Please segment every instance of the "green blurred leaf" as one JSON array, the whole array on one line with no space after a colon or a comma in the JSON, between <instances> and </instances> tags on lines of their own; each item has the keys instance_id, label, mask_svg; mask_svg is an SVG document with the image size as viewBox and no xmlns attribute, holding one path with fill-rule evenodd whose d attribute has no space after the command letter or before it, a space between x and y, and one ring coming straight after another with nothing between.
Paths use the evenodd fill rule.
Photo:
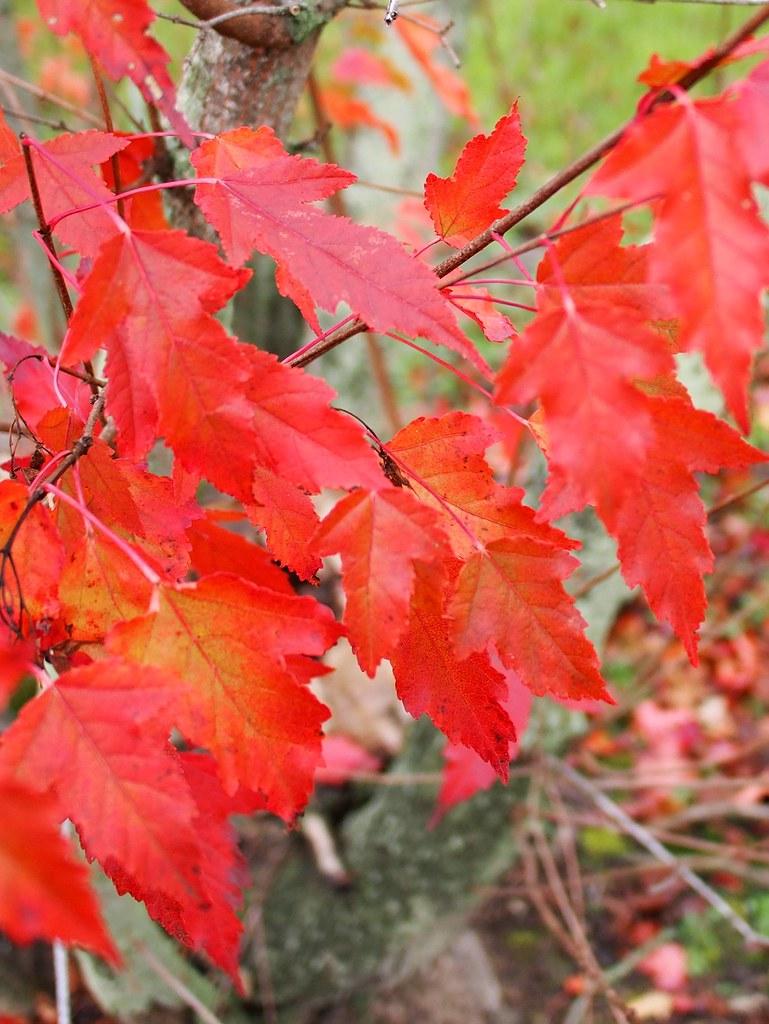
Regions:
<instances>
[{"instance_id":1,"label":"green blurred leaf","mask_svg":"<svg viewBox=\"0 0 769 1024\"><path fill-rule=\"evenodd\" d=\"M76 951L75 955L88 989L103 1010L124 1020L155 1005L177 1009L185 1004L152 967L146 954L158 961L204 1004L213 1010L219 998L217 991L183 956L179 948L148 916L143 905L128 896L119 896L110 881L94 867L93 880L107 924L124 960L124 968L118 974L100 960L82 951Z\"/></svg>"}]
</instances>

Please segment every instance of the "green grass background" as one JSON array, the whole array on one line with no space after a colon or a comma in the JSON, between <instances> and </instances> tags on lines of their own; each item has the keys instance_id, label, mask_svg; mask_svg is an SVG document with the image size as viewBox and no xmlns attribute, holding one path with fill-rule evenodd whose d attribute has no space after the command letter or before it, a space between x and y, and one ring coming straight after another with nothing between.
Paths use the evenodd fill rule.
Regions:
<instances>
[{"instance_id":1,"label":"green grass background","mask_svg":"<svg viewBox=\"0 0 769 1024\"><path fill-rule=\"evenodd\" d=\"M509 101L519 95L523 120L529 143L526 176L537 181L566 164L631 114L644 89L634 81L654 51L669 59L691 59L726 35L751 15L751 9L701 4L666 2L646 3L635 0L608 0L603 11L588 0L476 0L470 13L464 67L483 125L491 125L504 111Z\"/></svg>"}]
</instances>

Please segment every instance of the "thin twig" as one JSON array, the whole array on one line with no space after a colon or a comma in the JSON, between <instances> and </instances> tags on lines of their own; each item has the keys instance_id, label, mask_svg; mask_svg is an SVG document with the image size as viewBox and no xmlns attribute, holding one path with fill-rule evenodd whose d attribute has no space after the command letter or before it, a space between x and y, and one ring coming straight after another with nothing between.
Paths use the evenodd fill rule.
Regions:
<instances>
[{"instance_id":1,"label":"thin twig","mask_svg":"<svg viewBox=\"0 0 769 1024\"><path fill-rule=\"evenodd\" d=\"M575 601L581 599L593 590L597 586L609 579L619 571L621 563L617 562L584 582L579 588L572 592L572 597Z\"/></svg>"},{"instance_id":2,"label":"thin twig","mask_svg":"<svg viewBox=\"0 0 769 1024\"><path fill-rule=\"evenodd\" d=\"M114 126L109 101L100 68L95 58L89 54L89 62L100 103L104 120L105 131L110 134L114 134ZM119 195L122 189L119 157L117 153L113 153L110 158L110 162L114 183L114 192ZM121 197L117 199L117 211L121 217L125 216L125 204Z\"/></svg>"},{"instance_id":3,"label":"thin twig","mask_svg":"<svg viewBox=\"0 0 769 1024\"><path fill-rule=\"evenodd\" d=\"M609 984L590 944L585 928L577 915L569 898L540 824L536 821L530 829L549 886L549 890L568 929L575 948L577 962L588 975L593 983L602 993L617 1024L632 1024L621 999Z\"/></svg>"},{"instance_id":4,"label":"thin twig","mask_svg":"<svg viewBox=\"0 0 769 1024\"><path fill-rule=\"evenodd\" d=\"M61 940L56 939L53 943L53 960L55 985L57 1024L71 1024L72 1020L69 978L69 967L67 947Z\"/></svg>"},{"instance_id":5,"label":"thin twig","mask_svg":"<svg viewBox=\"0 0 769 1024\"><path fill-rule=\"evenodd\" d=\"M268 954L268 942L261 902L255 902L249 910L248 921L255 946L255 962L259 986L261 1007L266 1024L278 1024L277 1007Z\"/></svg>"},{"instance_id":6,"label":"thin twig","mask_svg":"<svg viewBox=\"0 0 769 1024\"><path fill-rule=\"evenodd\" d=\"M639 201L631 201L593 215L574 225L539 235L514 248L508 247L503 255L476 267L459 277L442 283L441 288L450 288L482 272L497 266L502 263L543 247L552 241L580 230L590 225L608 220L640 205ZM334 330L326 332L314 347L305 349L286 360L292 365L302 367L306 365L350 338L369 328L358 318L351 319L349 317ZM657 197L649 195L648 201Z\"/></svg>"},{"instance_id":7,"label":"thin twig","mask_svg":"<svg viewBox=\"0 0 769 1024\"><path fill-rule=\"evenodd\" d=\"M181 25L200 31L213 29L220 25L238 18L251 15L261 15L283 17L296 17L301 13L307 10L307 5L303 2L294 2L287 6L281 6L266 4L253 4L240 8L231 10L215 16L207 20L201 20L193 21L180 16L157 12L157 17L175 24Z\"/></svg>"},{"instance_id":8,"label":"thin twig","mask_svg":"<svg viewBox=\"0 0 769 1024\"><path fill-rule=\"evenodd\" d=\"M205 1024L223 1024L220 1018L215 1014L175 975L159 960L145 944L141 943L138 947L139 952L146 964L179 998L182 1002L196 1013Z\"/></svg>"},{"instance_id":9,"label":"thin twig","mask_svg":"<svg viewBox=\"0 0 769 1024\"><path fill-rule=\"evenodd\" d=\"M59 132L70 132L73 130L61 119L56 121L40 116L28 113L19 109L0 104L0 110L10 117L47 127Z\"/></svg>"},{"instance_id":10,"label":"thin twig","mask_svg":"<svg viewBox=\"0 0 769 1024\"><path fill-rule=\"evenodd\" d=\"M738 863L760 865L769 864L769 853L748 845L737 846L725 844L659 828L650 822L646 827L653 836L670 846L699 851L705 853L712 853L732 864L735 869ZM585 827L605 827L605 818L597 814L578 813L572 812L570 816L573 823ZM555 815L543 812L543 816L558 820ZM668 867L662 863L660 867Z\"/></svg>"},{"instance_id":11,"label":"thin twig","mask_svg":"<svg viewBox=\"0 0 769 1024\"><path fill-rule=\"evenodd\" d=\"M584 887L576 843L575 828L569 817L559 789L548 780L547 789L548 798L560 817L559 826L555 836L564 862L569 889L570 901L578 918L583 931L586 931L586 904Z\"/></svg>"},{"instance_id":12,"label":"thin twig","mask_svg":"<svg viewBox=\"0 0 769 1024\"><path fill-rule=\"evenodd\" d=\"M42 484L34 489L12 527L4 543L0 549L0 593L2 597L0 608L0 617L5 624L17 634L21 634L25 607L18 576L13 556L13 548L25 521L34 509L47 495L46 486L55 485L78 460L87 454L92 446L95 427L102 414L107 392L102 392L94 402L83 432L66 457L59 462L54 472ZM11 618L13 607L7 598L6 579L9 568L13 572L19 604L19 623L14 622Z\"/></svg>"},{"instance_id":13,"label":"thin twig","mask_svg":"<svg viewBox=\"0 0 769 1024\"><path fill-rule=\"evenodd\" d=\"M656 949L674 937L675 933L673 929L668 928L663 930L655 935L649 940L633 950L619 962L604 970L603 975L606 981L613 985L635 970L638 965ZM562 1024L580 1024L587 1014L591 1004L593 993L589 991L576 998Z\"/></svg>"},{"instance_id":14,"label":"thin twig","mask_svg":"<svg viewBox=\"0 0 769 1024\"><path fill-rule=\"evenodd\" d=\"M746 943L751 946L769 947L769 937L757 931L743 918L738 914L720 894L686 866L659 841L647 828L636 821L588 779L579 773L566 763L547 755L545 762L596 805L606 817L612 821L624 832L646 849L661 862L669 866L690 888L696 892L743 937Z\"/></svg>"},{"instance_id":15,"label":"thin twig","mask_svg":"<svg viewBox=\"0 0 769 1024\"><path fill-rule=\"evenodd\" d=\"M707 513L709 519L716 518L720 513L736 504L740 503L749 497L769 486L769 477L768 477L724 499L710 508Z\"/></svg>"},{"instance_id":16,"label":"thin twig","mask_svg":"<svg viewBox=\"0 0 769 1024\"><path fill-rule=\"evenodd\" d=\"M52 948L57 1018L57 1024L72 1024L71 995L69 973L69 959L67 947L61 940L55 938ZM70 839L73 831L70 821L66 820L60 825L60 832L65 839ZM57 674L52 667L48 666L49 675L55 678Z\"/></svg>"},{"instance_id":17,"label":"thin twig","mask_svg":"<svg viewBox=\"0 0 769 1024\"><path fill-rule=\"evenodd\" d=\"M80 107L73 104L62 97L48 91L0 68L0 79L37 97L60 107L96 127L101 127L101 123L97 117Z\"/></svg>"},{"instance_id":18,"label":"thin twig","mask_svg":"<svg viewBox=\"0 0 769 1024\"><path fill-rule=\"evenodd\" d=\"M27 143L27 135L21 134L22 150L34 208L38 222L40 236L52 259L48 261L59 299L67 321L71 319L73 311L73 305L63 276L57 265L58 258L50 227L47 222L43 208L32 157L31 147Z\"/></svg>"},{"instance_id":19,"label":"thin twig","mask_svg":"<svg viewBox=\"0 0 769 1024\"><path fill-rule=\"evenodd\" d=\"M415 198L422 200L423 196L422 192L390 185L372 182L359 178L351 183L351 187L358 186L391 194Z\"/></svg>"}]
</instances>

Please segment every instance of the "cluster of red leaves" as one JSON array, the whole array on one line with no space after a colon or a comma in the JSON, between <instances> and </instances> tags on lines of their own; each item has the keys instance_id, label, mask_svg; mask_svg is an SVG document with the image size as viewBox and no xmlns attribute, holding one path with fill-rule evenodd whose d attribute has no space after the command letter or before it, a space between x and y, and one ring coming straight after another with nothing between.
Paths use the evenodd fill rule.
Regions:
<instances>
[{"instance_id":1,"label":"cluster of red leaves","mask_svg":"<svg viewBox=\"0 0 769 1024\"><path fill-rule=\"evenodd\" d=\"M589 185L590 192L651 203L656 222L653 243L624 248L619 214L565 235L550 249L538 272L536 316L513 346L495 385L498 403L540 401L532 426L548 459L549 481L539 512L523 504L523 491L496 481L485 455L500 433L485 420L459 411L411 422L385 445L334 406L326 383L230 336L216 315L250 276L241 266L255 250L275 259L277 284L319 333L318 308L333 312L343 303L373 330L421 337L465 359L480 376L491 371L456 322L450 278L441 289L431 269L385 232L330 215L315 205L355 180L345 169L288 154L269 128L242 128L206 140L193 151L196 203L221 240L222 249L166 226L155 194L130 191L119 213L103 163L116 157L124 186L137 178L148 140L98 131L26 142L44 215L57 238L82 258L77 276L65 273L78 298L56 365L29 343L6 336L1 343L15 410L36 451L0 487L7 691L26 668L42 682L0 742L0 802L35 804L35 814L19 815L0 852L0 888L12 885L23 905L0 902L0 925L17 940L53 935L114 957L79 868L48 869L50 892L30 876L30 841L67 817L74 823L87 855L173 934L237 977L241 866L228 816L261 808L292 821L309 798L321 756L321 730L328 713L308 687L325 651L346 633L365 673L389 658L400 698L412 715L428 714L450 741L443 808L506 772L532 694L573 701L609 699L585 624L563 584L577 566L574 542L549 520L592 503L617 541L625 579L642 586L654 611L679 633L693 659L705 606L702 576L713 565L694 471L749 465L763 458L723 421L696 409L675 376L672 349L699 348L743 426L750 358L762 339L761 303L769 233L757 215L750 181L766 179L769 163L750 126L766 103L762 68L734 96L680 102L640 117ZM525 142L515 108L489 134L470 141L451 178L428 178L424 200L440 237L456 248L493 224L523 162ZM112 75L126 74L168 108L171 92L144 3L39 1L56 31L74 30ZM279 564L311 580L325 556L339 553L347 601L342 624L316 599L296 596ZM31 197L21 145L4 124L0 126L0 213ZM225 531L193 497L203 479L233 500L238 516L264 531L264 548ZM108 432L98 420L79 447L89 416L89 361L103 351ZM150 473L145 460L159 438L174 455L170 478ZM496 338L509 336L485 291L476 318ZM346 492L321 522L311 498L326 488ZM62 886L79 894L79 912L63 923L57 903ZM408 45L425 52L426 38L407 28ZM60 671L54 682L41 675L44 660ZM61 843L50 842L50 857L67 860Z\"/></svg>"}]
</instances>

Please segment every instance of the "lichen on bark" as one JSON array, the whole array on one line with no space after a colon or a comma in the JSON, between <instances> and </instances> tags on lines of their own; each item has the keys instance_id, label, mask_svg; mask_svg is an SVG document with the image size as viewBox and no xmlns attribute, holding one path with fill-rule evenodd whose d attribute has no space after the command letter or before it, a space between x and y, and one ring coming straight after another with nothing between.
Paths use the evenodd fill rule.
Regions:
<instances>
[{"instance_id":1,"label":"lichen on bark","mask_svg":"<svg viewBox=\"0 0 769 1024\"><path fill-rule=\"evenodd\" d=\"M306 848L297 840L293 854L273 883L263 911L274 994L279 1005L300 1008L332 1003L354 992L396 982L407 977L441 952L456 936L483 887L494 882L514 857L514 843L509 811L523 793L520 786L497 787L458 807L434 829L428 828L437 796L435 787L416 784L383 789L344 821L339 834L340 853L354 880L348 891L335 890L317 871ZM438 770L443 739L425 719L414 727L405 751L393 769L399 773L419 773Z\"/></svg>"}]
</instances>

